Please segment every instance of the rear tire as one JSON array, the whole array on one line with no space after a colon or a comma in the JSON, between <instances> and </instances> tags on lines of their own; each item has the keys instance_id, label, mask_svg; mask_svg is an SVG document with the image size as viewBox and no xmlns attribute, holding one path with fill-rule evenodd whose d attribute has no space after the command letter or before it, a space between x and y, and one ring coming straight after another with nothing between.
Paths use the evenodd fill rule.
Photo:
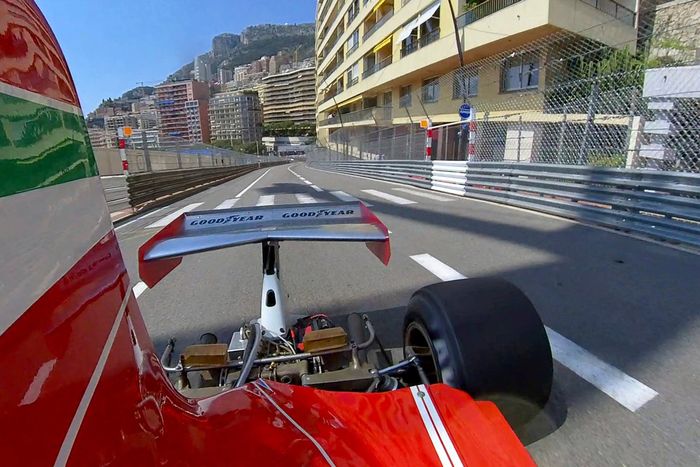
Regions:
<instances>
[{"instance_id":1,"label":"rear tire","mask_svg":"<svg viewBox=\"0 0 700 467\"><path fill-rule=\"evenodd\" d=\"M544 407L551 394L553 368L551 352L544 325L530 300L513 284L499 278L475 278L439 283L422 288L414 293L408 305L404 325L404 354L418 355L430 382L442 382L469 393L473 398L495 402L512 425L527 421Z\"/></svg>"}]
</instances>

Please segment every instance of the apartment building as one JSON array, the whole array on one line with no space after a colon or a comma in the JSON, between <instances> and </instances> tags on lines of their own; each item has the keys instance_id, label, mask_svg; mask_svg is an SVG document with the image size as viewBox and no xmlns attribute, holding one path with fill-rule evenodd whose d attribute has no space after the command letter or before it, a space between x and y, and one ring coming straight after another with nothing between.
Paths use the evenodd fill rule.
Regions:
<instances>
[{"instance_id":1,"label":"apartment building","mask_svg":"<svg viewBox=\"0 0 700 467\"><path fill-rule=\"evenodd\" d=\"M571 34L571 40L594 42L617 48L635 49L637 37L634 0L413 0L320 0L317 7L316 26L317 125L319 142L329 141L334 133L342 128L346 135L358 134L379 128L416 129L421 119L429 118L432 125L459 121L458 107L466 102L476 109L476 118L481 120L489 109L489 120L502 118L508 132L507 114L519 113L535 120L553 118L541 93L556 76L548 76L545 64L556 60L549 47L547 54L533 50L533 45L547 37L564 32ZM445 76L455 76L447 82Z\"/></svg>"},{"instance_id":2,"label":"apartment building","mask_svg":"<svg viewBox=\"0 0 700 467\"><path fill-rule=\"evenodd\" d=\"M262 79L262 96L264 121L268 123L284 121L291 121L298 124L315 122L316 113L315 109L316 97L316 75L315 66L309 66L268 76Z\"/></svg>"},{"instance_id":3,"label":"apartment building","mask_svg":"<svg viewBox=\"0 0 700 467\"><path fill-rule=\"evenodd\" d=\"M212 79L211 68L211 62L210 57L206 54L195 57L193 70L194 74L194 79L201 82L208 82Z\"/></svg>"},{"instance_id":4,"label":"apartment building","mask_svg":"<svg viewBox=\"0 0 700 467\"><path fill-rule=\"evenodd\" d=\"M181 81L165 83L156 87L156 103L161 145L165 145L185 141L192 143L210 143L210 137L208 111L209 88L207 84L192 80Z\"/></svg>"},{"instance_id":5,"label":"apartment building","mask_svg":"<svg viewBox=\"0 0 700 467\"><path fill-rule=\"evenodd\" d=\"M214 95L209 101L209 117L211 124L211 141L232 141L236 140L246 143L259 141L262 137L262 112L258 94L251 91L244 91L240 92L227 92Z\"/></svg>"}]
</instances>

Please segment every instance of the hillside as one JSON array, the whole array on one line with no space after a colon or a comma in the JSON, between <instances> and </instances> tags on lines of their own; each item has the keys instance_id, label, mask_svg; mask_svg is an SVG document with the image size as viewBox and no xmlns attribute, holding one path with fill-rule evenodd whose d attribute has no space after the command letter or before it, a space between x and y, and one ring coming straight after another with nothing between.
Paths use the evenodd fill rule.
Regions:
<instances>
[{"instance_id":1,"label":"hillside","mask_svg":"<svg viewBox=\"0 0 700 467\"><path fill-rule=\"evenodd\" d=\"M246 64L265 55L274 55L280 51L297 52L299 61L314 55L314 31L315 26L312 22L304 24L280 25L265 24L245 28L240 35L240 41L229 41L230 47L221 47L220 42L216 40L223 35L217 36L212 40L216 45L216 54L209 52L212 57L212 67L214 71L222 61L228 60L229 66L233 67ZM193 61L184 65L178 70L169 76L166 80L188 79L194 66ZM236 35L226 34L230 37Z\"/></svg>"}]
</instances>

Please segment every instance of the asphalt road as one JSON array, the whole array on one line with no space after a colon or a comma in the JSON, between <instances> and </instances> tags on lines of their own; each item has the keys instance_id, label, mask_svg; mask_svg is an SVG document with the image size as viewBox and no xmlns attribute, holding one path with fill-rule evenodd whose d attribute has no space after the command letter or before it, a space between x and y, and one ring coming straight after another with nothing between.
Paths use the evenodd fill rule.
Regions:
<instances>
[{"instance_id":1,"label":"asphalt road","mask_svg":"<svg viewBox=\"0 0 700 467\"><path fill-rule=\"evenodd\" d=\"M386 268L362 244L284 243L281 248L282 267L292 313L322 312L341 317L353 311L369 313L386 345L399 347L403 308L414 290L442 279L496 275L510 279L530 297L548 327L554 349L557 396L555 417L559 429L527 446L539 465L700 465L700 331L700 256L549 216L385 182L330 173L297 164L254 172L117 227L119 239L133 283L138 284L136 253L139 246L159 229L150 225L183 208L206 210L222 205L254 206L260 202L274 205L334 201L349 194L368 203L391 231L392 259ZM181 265L152 290L137 284L138 302L159 352L172 335L182 346L196 341L202 332L213 332L224 342L243 321L257 317L260 300L260 246L252 245L187 257Z\"/></svg>"}]
</instances>

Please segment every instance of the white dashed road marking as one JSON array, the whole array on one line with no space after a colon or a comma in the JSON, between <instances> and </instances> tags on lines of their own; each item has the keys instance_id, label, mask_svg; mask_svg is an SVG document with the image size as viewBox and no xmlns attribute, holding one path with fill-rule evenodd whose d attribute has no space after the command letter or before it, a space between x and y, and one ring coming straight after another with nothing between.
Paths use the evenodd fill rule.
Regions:
<instances>
[{"instance_id":1,"label":"white dashed road marking","mask_svg":"<svg viewBox=\"0 0 700 467\"><path fill-rule=\"evenodd\" d=\"M400 197L376 190L370 189L368 190L361 190L364 192L373 196L380 198L385 199L394 203L402 205L412 204L416 204L416 202Z\"/></svg>"},{"instance_id":2,"label":"white dashed road marking","mask_svg":"<svg viewBox=\"0 0 700 467\"><path fill-rule=\"evenodd\" d=\"M392 188L396 191L399 191L416 196L434 200L444 202L450 202L454 199L443 196L416 189L404 188Z\"/></svg>"},{"instance_id":3,"label":"white dashed road marking","mask_svg":"<svg viewBox=\"0 0 700 467\"><path fill-rule=\"evenodd\" d=\"M303 204L307 204L316 203L316 199L309 195L305 194L295 194L295 196L298 202Z\"/></svg>"},{"instance_id":4,"label":"white dashed road marking","mask_svg":"<svg viewBox=\"0 0 700 467\"><path fill-rule=\"evenodd\" d=\"M322 189L315 185L311 185L311 189L312 187L315 191L319 192L323 192L323 189Z\"/></svg>"},{"instance_id":5,"label":"white dashed road marking","mask_svg":"<svg viewBox=\"0 0 700 467\"><path fill-rule=\"evenodd\" d=\"M232 198L234 199L229 199L225 200L214 209L216 210L227 209L233 207L239 199L240 198Z\"/></svg>"},{"instance_id":6,"label":"white dashed road marking","mask_svg":"<svg viewBox=\"0 0 700 467\"><path fill-rule=\"evenodd\" d=\"M236 198L240 198L242 196L251 188L261 179L272 169L269 169L266 171L249 185L244 189L236 195Z\"/></svg>"},{"instance_id":7,"label":"white dashed road marking","mask_svg":"<svg viewBox=\"0 0 700 467\"><path fill-rule=\"evenodd\" d=\"M305 184L310 185L312 185L312 182L305 180L303 180Z\"/></svg>"},{"instance_id":8,"label":"white dashed road marking","mask_svg":"<svg viewBox=\"0 0 700 467\"><path fill-rule=\"evenodd\" d=\"M275 195L261 195L258 200L258 201L255 206L262 206L273 205L275 200Z\"/></svg>"},{"instance_id":9,"label":"white dashed road marking","mask_svg":"<svg viewBox=\"0 0 700 467\"><path fill-rule=\"evenodd\" d=\"M350 202L358 202L363 201L343 191L332 191L331 194L339 199L343 201ZM364 203L367 207L372 206L370 203L364 202Z\"/></svg>"},{"instance_id":10,"label":"white dashed road marking","mask_svg":"<svg viewBox=\"0 0 700 467\"><path fill-rule=\"evenodd\" d=\"M178 217L182 214L193 210L204 203L196 203L190 204L174 212L154 223L147 226L146 228L156 228L163 227L167 225Z\"/></svg>"},{"instance_id":11,"label":"white dashed road marking","mask_svg":"<svg viewBox=\"0 0 700 467\"><path fill-rule=\"evenodd\" d=\"M563 365L616 401L629 410L634 412L658 395L656 391L618 369L608 364L570 340L548 327L545 327L549 339L553 357ZM412 259L439 278L444 281L462 279L467 277L428 254L412 255Z\"/></svg>"}]
</instances>

